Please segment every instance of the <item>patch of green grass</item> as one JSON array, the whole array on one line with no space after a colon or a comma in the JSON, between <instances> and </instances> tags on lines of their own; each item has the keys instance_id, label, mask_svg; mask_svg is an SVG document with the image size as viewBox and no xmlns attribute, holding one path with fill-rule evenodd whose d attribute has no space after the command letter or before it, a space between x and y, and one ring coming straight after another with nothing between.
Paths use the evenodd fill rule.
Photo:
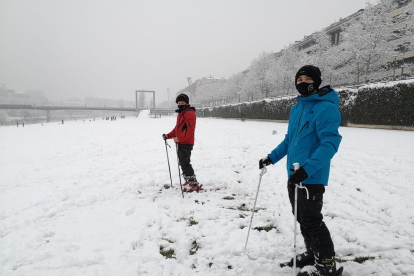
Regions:
<instances>
[{"instance_id":1,"label":"patch of green grass","mask_svg":"<svg viewBox=\"0 0 414 276\"><path fill-rule=\"evenodd\" d=\"M189 226L197 225L199 223L196 221L192 218L190 218L189 222Z\"/></svg>"},{"instance_id":2,"label":"patch of green grass","mask_svg":"<svg viewBox=\"0 0 414 276\"><path fill-rule=\"evenodd\" d=\"M240 205L237 209L241 211L249 211L248 206L247 208L246 203L245 205L244 203Z\"/></svg>"},{"instance_id":3,"label":"patch of green grass","mask_svg":"<svg viewBox=\"0 0 414 276\"><path fill-rule=\"evenodd\" d=\"M200 247L197 243L195 239L192 243L192 246L190 250L190 255L194 255L198 250Z\"/></svg>"},{"instance_id":4,"label":"patch of green grass","mask_svg":"<svg viewBox=\"0 0 414 276\"><path fill-rule=\"evenodd\" d=\"M277 232L277 230L276 226L275 226L272 224L271 224L267 226L263 226L255 227L254 230L258 230L260 233L260 231L264 231L268 232L273 229L276 229Z\"/></svg>"},{"instance_id":5,"label":"patch of green grass","mask_svg":"<svg viewBox=\"0 0 414 276\"><path fill-rule=\"evenodd\" d=\"M242 204L236 208L234 207L225 207L228 209L233 210L246 211L251 212L251 210L245 205L247 204L242 203L244 204ZM260 207L255 209L255 213L256 213L260 210L266 210L266 208L262 208Z\"/></svg>"},{"instance_id":6,"label":"patch of green grass","mask_svg":"<svg viewBox=\"0 0 414 276\"><path fill-rule=\"evenodd\" d=\"M162 246L160 246L160 254L166 258L167 259L172 259L174 258L175 260L175 253L174 249L172 249L164 250L166 249Z\"/></svg>"},{"instance_id":7,"label":"patch of green grass","mask_svg":"<svg viewBox=\"0 0 414 276\"><path fill-rule=\"evenodd\" d=\"M266 210L266 208L264 208L258 207L260 208L256 208L254 212L256 213L260 210Z\"/></svg>"},{"instance_id":8,"label":"patch of green grass","mask_svg":"<svg viewBox=\"0 0 414 276\"><path fill-rule=\"evenodd\" d=\"M335 258L336 262L341 263L347 262L349 261L356 262L361 264L368 260L372 260L376 258L375 257L365 256L359 256L361 257L356 257L352 260L347 260L339 258Z\"/></svg>"},{"instance_id":9,"label":"patch of green grass","mask_svg":"<svg viewBox=\"0 0 414 276\"><path fill-rule=\"evenodd\" d=\"M372 260L376 258L375 257L371 257L367 256L366 257L362 256L360 257L355 257L355 259L353 261L361 264L366 261L368 260Z\"/></svg>"},{"instance_id":10,"label":"patch of green grass","mask_svg":"<svg viewBox=\"0 0 414 276\"><path fill-rule=\"evenodd\" d=\"M335 261L338 263L343 263L348 261L340 258L335 257Z\"/></svg>"},{"instance_id":11,"label":"patch of green grass","mask_svg":"<svg viewBox=\"0 0 414 276\"><path fill-rule=\"evenodd\" d=\"M234 197L228 196L227 196L222 199L226 200L234 200Z\"/></svg>"}]
</instances>

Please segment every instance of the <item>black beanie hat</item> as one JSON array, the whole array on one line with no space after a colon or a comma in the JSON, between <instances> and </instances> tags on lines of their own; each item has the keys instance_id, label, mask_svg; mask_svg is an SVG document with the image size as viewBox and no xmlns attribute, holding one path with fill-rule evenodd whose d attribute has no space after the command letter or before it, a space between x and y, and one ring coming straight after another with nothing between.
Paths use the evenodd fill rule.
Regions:
<instances>
[{"instance_id":1,"label":"black beanie hat","mask_svg":"<svg viewBox=\"0 0 414 276\"><path fill-rule=\"evenodd\" d=\"M176 99L176 103L180 102L178 101L183 101L187 103L188 105L189 103L189 97L185 94L182 94L178 95Z\"/></svg>"},{"instance_id":2,"label":"black beanie hat","mask_svg":"<svg viewBox=\"0 0 414 276\"><path fill-rule=\"evenodd\" d=\"M302 75L306 75L310 77L311 77L315 84L316 89L318 89L321 84L322 80L321 79L321 72L319 68L315 66L311 65L306 65L302 67L301 67L296 74L295 79L295 84L296 86L297 79Z\"/></svg>"}]
</instances>

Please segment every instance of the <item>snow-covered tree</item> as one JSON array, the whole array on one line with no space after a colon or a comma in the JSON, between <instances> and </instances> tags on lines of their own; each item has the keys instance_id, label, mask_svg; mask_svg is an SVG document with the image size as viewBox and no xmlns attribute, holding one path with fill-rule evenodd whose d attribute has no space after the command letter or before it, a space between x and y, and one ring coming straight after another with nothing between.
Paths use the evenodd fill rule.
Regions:
<instances>
[{"instance_id":1,"label":"snow-covered tree","mask_svg":"<svg viewBox=\"0 0 414 276\"><path fill-rule=\"evenodd\" d=\"M236 74L229 78L229 80L227 82L227 91L229 95L235 99L235 102L240 102L241 100L242 91L243 85L245 81L246 73L241 72L241 73Z\"/></svg>"},{"instance_id":2,"label":"snow-covered tree","mask_svg":"<svg viewBox=\"0 0 414 276\"><path fill-rule=\"evenodd\" d=\"M272 65L273 59L273 54L269 53L263 52L258 58L253 61L251 65L250 74L252 82L251 85L257 89L260 93L262 97L268 97L272 90L271 78L269 76L269 72Z\"/></svg>"},{"instance_id":3,"label":"snow-covered tree","mask_svg":"<svg viewBox=\"0 0 414 276\"><path fill-rule=\"evenodd\" d=\"M8 116L6 112L2 110L0 112L0 123L3 124L7 122L8 120Z\"/></svg>"},{"instance_id":4,"label":"snow-covered tree","mask_svg":"<svg viewBox=\"0 0 414 276\"><path fill-rule=\"evenodd\" d=\"M289 47L284 49L280 52L275 55L275 62L273 62L270 70L272 77L272 86L275 87L276 95L283 95L290 94L294 93L295 89L294 78L296 73L299 68L307 64L309 60L308 59L307 55L299 51L293 47Z\"/></svg>"},{"instance_id":5,"label":"snow-covered tree","mask_svg":"<svg viewBox=\"0 0 414 276\"><path fill-rule=\"evenodd\" d=\"M392 29L393 25L391 11L395 8L395 4L393 0L382 0L376 5L368 3L364 12L345 29L345 41L346 45L345 49L349 52L352 57L352 61L358 72L357 73L359 77L359 70L363 70L366 82L368 81L371 71L380 65L383 58L388 56L392 56L394 51L395 50L390 47L389 42L393 38Z\"/></svg>"},{"instance_id":6,"label":"snow-covered tree","mask_svg":"<svg viewBox=\"0 0 414 276\"><path fill-rule=\"evenodd\" d=\"M206 83L201 85L197 87L197 102L204 104L218 104L223 103L226 98L227 98L227 94L225 90L225 85L226 81L224 80L220 80L222 81L218 81L210 83Z\"/></svg>"},{"instance_id":7,"label":"snow-covered tree","mask_svg":"<svg viewBox=\"0 0 414 276\"><path fill-rule=\"evenodd\" d=\"M331 37L323 31L319 32L315 35L316 44L313 50L310 55L310 59L312 64L319 67L323 76L333 71L334 63L334 58L332 49L334 48L331 41Z\"/></svg>"},{"instance_id":8,"label":"snow-covered tree","mask_svg":"<svg viewBox=\"0 0 414 276\"><path fill-rule=\"evenodd\" d=\"M254 73L251 72L251 66L245 77L241 91L242 97L244 99L248 101L251 101L255 99L253 98L258 98L260 94L257 85L258 82Z\"/></svg>"}]
</instances>

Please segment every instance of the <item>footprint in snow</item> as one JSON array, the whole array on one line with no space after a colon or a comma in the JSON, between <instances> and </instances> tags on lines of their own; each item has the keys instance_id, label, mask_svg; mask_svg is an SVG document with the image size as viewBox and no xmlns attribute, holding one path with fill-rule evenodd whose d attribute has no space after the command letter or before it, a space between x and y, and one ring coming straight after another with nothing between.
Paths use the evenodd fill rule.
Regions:
<instances>
[{"instance_id":1,"label":"footprint in snow","mask_svg":"<svg viewBox=\"0 0 414 276\"><path fill-rule=\"evenodd\" d=\"M129 216L135 212L135 207L132 208L126 211L125 215L128 216Z\"/></svg>"}]
</instances>

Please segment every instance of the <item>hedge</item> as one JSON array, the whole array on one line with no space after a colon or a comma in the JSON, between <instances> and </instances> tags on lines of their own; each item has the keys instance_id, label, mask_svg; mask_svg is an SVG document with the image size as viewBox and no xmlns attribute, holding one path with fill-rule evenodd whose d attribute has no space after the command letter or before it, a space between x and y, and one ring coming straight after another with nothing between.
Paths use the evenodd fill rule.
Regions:
<instances>
[{"instance_id":1,"label":"hedge","mask_svg":"<svg viewBox=\"0 0 414 276\"><path fill-rule=\"evenodd\" d=\"M375 125L402 126L414 126L414 81L401 81L385 84L364 86L357 89L338 89L340 100L339 108L342 115L342 125L348 125L348 123L358 124ZM204 117L239 118L244 114L246 119L288 120L291 107L297 102L296 96L287 96L287 97L270 100L265 100L254 102L199 109L198 114Z\"/></svg>"}]
</instances>

